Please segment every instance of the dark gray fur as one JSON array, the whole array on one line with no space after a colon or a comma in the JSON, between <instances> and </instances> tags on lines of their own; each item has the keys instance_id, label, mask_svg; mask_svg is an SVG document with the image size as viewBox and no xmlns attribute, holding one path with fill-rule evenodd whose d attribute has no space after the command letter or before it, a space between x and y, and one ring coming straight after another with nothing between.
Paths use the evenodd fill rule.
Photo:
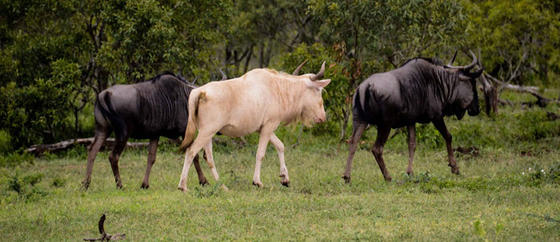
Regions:
<instances>
[{"instance_id":1,"label":"dark gray fur","mask_svg":"<svg viewBox=\"0 0 560 242\"><path fill-rule=\"evenodd\" d=\"M386 180L390 181L391 177L386 169L382 156L383 147L392 128L408 127L409 135L409 166L406 173L412 174L412 162L415 149L415 123L427 123L432 122L445 139L448 150L449 165L454 173L459 173L451 147L451 136L447 130L444 121L444 116L456 115L458 119L462 119L466 111L472 116L479 114L479 107L475 79L481 74L482 70L472 73L467 69L456 69L448 68L434 59L422 58L413 58L399 68L388 72L375 74L368 78L359 85L353 98L353 132L350 142L350 152L344 178L349 183L352 160L358 142L367 125L377 125L378 134L377 139L372 149L375 158Z\"/></svg>"},{"instance_id":2,"label":"dark gray fur","mask_svg":"<svg viewBox=\"0 0 560 242\"><path fill-rule=\"evenodd\" d=\"M156 157L157 145L160 136L174 139L183 135L187 126L188 114L188 98L190 93L196 86L186 81L181 77L167 72L141 83L126 85L115 85L99 93L96 102L94 112L96 129L94 142L88 149L88 162L86 176L82 185L87 189L90 183L93 164L97 153L107 137L114 131L116 143L109 158L117 186L122 187L121 181L118 169L118 160L129 138L144 139L150 139L147 169L141 188L149 188L149 174ZM196 158L195 165L199 174L199 181L204 184L206 180L200 169Z\"/></svg>"}]
</instances>

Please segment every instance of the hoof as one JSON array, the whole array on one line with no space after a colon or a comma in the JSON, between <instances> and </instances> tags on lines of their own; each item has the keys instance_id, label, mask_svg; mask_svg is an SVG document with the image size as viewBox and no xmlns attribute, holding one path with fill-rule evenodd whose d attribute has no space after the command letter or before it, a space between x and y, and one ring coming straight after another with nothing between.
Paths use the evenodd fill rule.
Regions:
<instances>
[{"instance_id":1,"label":"hoof","mask_svg":"<svg viewBox=\"0 0 560 242\"><path fill-rule=\"evenodd\" d=\"M230 191L229 190L227 187L227 185L226 187L223 183L221 186L221 188L226 192Z\"/></svg>"},{"instance_id":2,"label":"hoof","mask_svg":"<svg viewBox=\"0 0 560 242\"><path fill-rule=\"evenodd\" d=\"M412 171L407 171L407 175L409 176L413 176L414 174L414 172Z\"/></svg>"},{"instance_id":3,"label":"hoof","mask_svg":"<svg viewBox=\"0 0 560 242\"><path fill-rule=\"evenodd\" d=\"M141 188L142 189L148 189L149 188L149 184L142 183Z\"/></svg>"},{"instance_id":4,"label":"hoof","mask_svg":"<svg viewBox=\"0 0 560 242\"><path fill-rule=\"evenodd\" d=\"M456 167L455 168L451 168L451 172L456 175L460 175L459 169Z\"/></svg>"},{"instance_id":5,"label":"hoof","mask_svg":"<svg viewBox=\"0 0 560 242\"><path fill-rule=\"evenodd\" d=\"M119 183L117 183L116 188L119 189L123 189L123 185Z\"/></svg>"},{"instance_id":6,"label":"hoof","mask_svg":"<svg viewBox=\"0 0 560 242\"><path fill-rule=\"evenodd\" d=\"M205 179L201 181L199 181L199 184L202 186L209 185L208 181Z\"/></svg>"},{"instance_id":7,"label":"hoof","mask_svg":"<svg viewBox=\"0 0 560 242\"><path fill-rule=\"evenodd\" d=\"M261 188L264 186L261 182L257 182L253 181L252 185L253 183L253 185L258 187Z\"/></svg>"},{"instance_id":8,"label":"hoof","mask_svg":"<svg viewBox=\"0 0 560 242\"><path fill-rule=\"evenodd\" d=\"M386 182L391 182L392 180L392 178L390 177L386 177L384 178Z\"/></svg>"},{"instance_id":9,"label":"hoof","mask_svg":"<svg viewBox=\"0 0 560 242\"><path fill-rule=\"evenodd\" d=\"M289 187L289 182L290 184L289 180L285 180L281 181L281 184L286 187Z\"/></svg>"},{"instance_id":10,"label":"hoof","mask_svg":"<svg viewBox=\"0 0 560 242\"><path fill-rule=\"evenodd\" d=\"M185 192L188 190L186 188L178 187L178 191L179 189L181 192Z\"/></svg>"},{"instance_id":11,"label":"hoof","mask_svg":"<svg viewBox=\"0 0 560 242\"><path fill-rule=\"evenodd\" d=\"M342 178L346 181L344 182L348 184L351 182L351 177L349 176L344 175Z\"/></svg>"},{"instance_id":12,"label":"hoof","mask_svg":"<svg viewBox=\"0 0 560 242\"><path fill-rule=\"evenodd\" d=\"M90 183L89 181L83 181L82 184L82 189L86 190L87 191L89 187Z\"/></svg>"}]
</instances>

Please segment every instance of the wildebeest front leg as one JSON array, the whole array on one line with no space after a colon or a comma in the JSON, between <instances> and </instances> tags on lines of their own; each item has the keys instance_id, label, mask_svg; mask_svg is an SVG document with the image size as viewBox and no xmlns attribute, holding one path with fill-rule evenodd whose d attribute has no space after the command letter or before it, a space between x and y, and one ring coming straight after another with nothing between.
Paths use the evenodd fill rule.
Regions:
<instances>
[{"instance_id":1,"label":"wildebeest front leg","mask_svg":"<svg viewBox=\"0 0 560 242\"><path fill-rule=\"evenodd\" d=\"M349 149L349 154L347 160L346 168L343 177L346 183L350 183L351 179L352 160L359 143L359 141L367 125L366 123L358 122L354 122L353 127L353 132L350 140Z\"/></svg>"},{"instance_id":2,"label":"wildebeest front leg","mask_svg":"<svg viewBox=\"0 0 560 242\"><path fill-rule=\"evenodd\" d=\"M147 166L144 178L141 187L142 189L146 189L149 188L149 178L152 166L155 163L157 150L159 138L158 136L157 138L151 139L149 144L148 151L148 155Z\"/></svg>"},{"instance_id":3,"label":"wildebeest front leg","mask_svg":"<svg viewBox=\"0 0 560 242\"><path fill-rule=\"evenodd\" d=\"M256 162L254 174L253 179L253 185L260 187L263 187L263 185L260 178L260 172L262 163L262 159L263 159L266 152L267 145L271 138L272 132L272 131L274 131L267 127L262 127L260 133L259 142L256 157Z\"/></svg>"},{"instance_id":4,"label":"wildebeest front leg","mask_svg":"<svg viewBox=\"0 0 560 242\"><path fill-rule=\"evenodd\" d=\"M413 163L415 150L416 146L415 129L415 124L413 124L408 126L408 141L409 157L409 161L407 169L407 174L410 175L408 176L413 175Z\"/></svg>"},{"instance_id":5,"label":"wildebeest front leg","mask_svg":"<svg viewBox=\"0 0 560 242\"><path fill-rule=\"evenodd\" d=\"M280 177L282 178L281 183L283 185L287 187L289 186L289 177L288 172L285 161L284 155L284 151L285 147L281 140L273 133L272 133L270 141L275 147L278 154L278 156L280 164Z\"/></svg>"},{"instance_id":6,"label":"wildebeest front leg","mask_svg":"<svg viewBox=\"0 0 560 242\"><path fill-rule=\"evenodd\" d=\"M458 175L459 173L459 168L456 163L456 161L454 157L452 146L452 136L447 129L443 119L440 119L432 122L434 125L443 137L445 139L447 148L448 155L449 165L451 168L451 172Z\"/></svg>"},{"instance_id":7,"label":"wildebeest front leg","mask_svg":"<svg viewBox=\"0 0 560 242\"><path fill-rule=\"evenodd\" d=\"M96 129L95 136L93 143L88 147L88 152L87 163L86 174L85 178L82 183L83 188L87 190L89 187L91 181L91 177L93 166L96 156L106 139L108 135L108 134L107 130Z\"/></svg>"},{"instance_id":8,"label":"wildebeest front leg","mask_svg":"<svg viewBox=\"0 0 560 242\"><path fill-rule=\"evenodd\" d=\"M128 139L127 137L123 138L116 137L115 145L110 155L109 160L110 161L112 170L114 175L117 188L122 188L122 184L119 172L118 163L120 156L126 145Z\"/></svg>"},{"instance_id":9,"label":"wildebeest front leg","mask_svg":"<svg viewBox=\"0 0 560 242\"><path fill-rule=\"evenodd\" d=\"M391 128L389 127L378 127L378 132L376 140L372 148L372 152L375 158L386 181L391 181L392 179L387 169L386 168L383 157L382 158L384 144L385 144L387 140L390 133Z\"/></svg>"}]
</instances>

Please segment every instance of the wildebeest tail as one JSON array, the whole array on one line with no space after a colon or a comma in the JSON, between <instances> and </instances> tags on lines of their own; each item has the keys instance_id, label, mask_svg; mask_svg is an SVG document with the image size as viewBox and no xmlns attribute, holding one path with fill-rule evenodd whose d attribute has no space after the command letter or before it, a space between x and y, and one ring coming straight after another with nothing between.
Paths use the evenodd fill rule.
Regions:
<instances>
[{"instance_id":1,"label":"wildebeest tail","mask_svg":"<svg viewBox=\"0 0 560 242\"><path fill-rule=\"evenodd\" d=\"M111 99L111 91L102 91L98 96L96 103L96 108L98 108L105 119L109 121L115 133L116 138L118 139L126 136L126 125L124 121L115 111L112 106Z\"/></svg>"},{"instance_id":2,"label":"wildebeest tail","mask_svg":"<svg viewBox=\"0 0 560 242\"><path fill-rule=\"evenodd\" d=\"M359 87L354 95L353 100L353 119L355 120L359 120L369 122L371 122L371 117L368 117L368 114L364 112L367 110L367 106L368 106L367 102L370 97L368 89L370 88Z\"/></svg>"},{"instance_id":3,"label":"wildebeest tail","mask_svg":"<svg viewBox=\"0 0 560 242\"><path fill-rule=\"evenodd\" d=\"M188 121L187 126L184 137L179 149L184 152L192 143L194 140L196 131L198 110L199 101L205 97L205 93L203 91L199 91L196 89L190 93L188 103Z\"/></svg>"}]
</instances>

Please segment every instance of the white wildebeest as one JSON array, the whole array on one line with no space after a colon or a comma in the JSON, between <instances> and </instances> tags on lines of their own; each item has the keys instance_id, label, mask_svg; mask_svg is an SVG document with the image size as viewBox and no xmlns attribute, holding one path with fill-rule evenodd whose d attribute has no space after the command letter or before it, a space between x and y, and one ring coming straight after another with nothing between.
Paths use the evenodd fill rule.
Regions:
<instances>
[{"instance_id":1,"label":"white wildebeest","mask_svg":"<svg viewBox=\"0 0 560 242\"><path fill-rule=\"evenodd\" d=\"M321 93L323 88L329 84L330 80L320 80L324 74L325 68L324 62L318 74L297 75L305 61L292 74L282 73L269 69L255 69L238 78L217 82L211 82L192 91L189 98L189 120L181 148L186 150L184 163L178 187L181 191L186 191L187 176L194 157L203 147L211 152L207 156L207 160L215 180L219 179L211 154L212 138L217 132L232 137L241 137L257 131L260 133L259 142L256 157L256 164L253 179L253 185L263 187L260 177L261 164L269 141L275 146L280 162L280 174L282 185L289 186L288 172L284 161L284 145L274 132L281 123L287 124L296 121L301 121L307 125L325 121L326 117ZM194 140L196 129L198 129L198 136Z\"/></svg>"}]
</instances>

